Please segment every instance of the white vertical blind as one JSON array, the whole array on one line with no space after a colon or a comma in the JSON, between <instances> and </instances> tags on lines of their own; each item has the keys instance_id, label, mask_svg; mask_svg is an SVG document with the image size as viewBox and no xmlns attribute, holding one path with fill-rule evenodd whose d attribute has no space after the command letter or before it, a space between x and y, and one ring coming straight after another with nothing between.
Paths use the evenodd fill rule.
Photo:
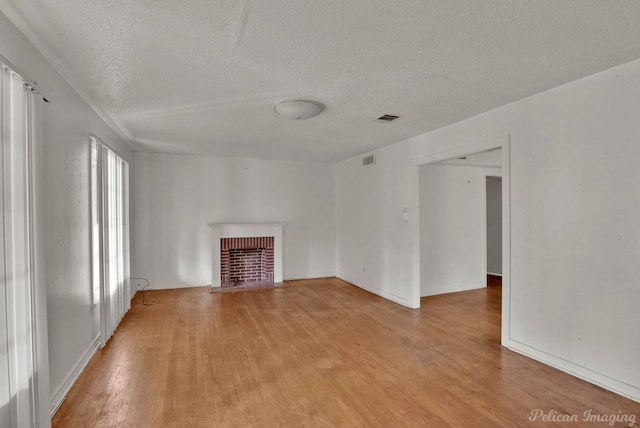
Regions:
<instances>
[{"instance_id":1,"label":"white vertical blind","mask_svg":"<svg viewBox=\"0 0 640 428\"><path fill-rule=\"evenodd\" d=\"M2 197L0 200L2 207L1 213L2 225L0 225L0 234L3 243L0 247L0 277L1 281L0 296L0 309L2 309L3 313L8 315L8 300L7 302L8 286L6 276L5 259L5 246L7 246L7 238L4 233L5 211L4 201L5 187L5 163L4 159L10 155L5 151L5 146L9 139L5 138L6 128L9 126L7 122L8 110L8 95L6 86L10 77L7 69L1 67L2 75L0 78L0 135L2 146L0 151L2 171L0 178ZM9 351L9 325L7 316L0 316L0 426L11 426L11 400L12 398L10 380Z\"/></svg>"},{"instance_id":2,"label":"white vertical blind","mask_svg":"<svg viewBox=\"0 0 640 428\"><path fill-rule=\"evenodd\" d=\"M2 75L0 80L2 156L2 231L0 307L3 316L0 322L0 425L4 427L30 427L36 424L35 362L33 296L35 291L32 272L31 223L30 167L32 100L33 96L22 78L6 66L2 65Z\"/></svg>"},{"instance_id":3,"label":"white vertical blind","mask_svg":"<svg viewBox=\"0 0 640 428\"><path fill-rule=\"evenodd\" d=\"M93 209L92 220L94 297L99 291L101 314L101 345L105 346L130 306L129 295L129 262L128 195L128 164L115 153L94 138L92 144L92 203Z\"/></svg>"}]
</instances>

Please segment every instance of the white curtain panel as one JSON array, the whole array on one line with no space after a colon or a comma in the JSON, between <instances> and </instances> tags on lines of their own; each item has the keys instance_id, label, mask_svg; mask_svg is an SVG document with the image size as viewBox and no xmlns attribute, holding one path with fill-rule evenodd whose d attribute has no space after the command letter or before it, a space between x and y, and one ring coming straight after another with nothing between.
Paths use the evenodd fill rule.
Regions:
<instances>
[{"instance_id":1,"label":"white curtain panel","mask_svg":"<svg viewBox=\"0 0 640 428\"><path fill-rule=\"evenodd\" d=\"M34 285L32 271L31 197L30 166L31 125L33 94L21 77L3 64L0 86L0 105L1 165L2 217L0 259L0 427L24 427L33 426L36 420L35 375L34 315L33 306Z\"/></svg>"},{"instance_id":2,"label":"white curtain panel","mask_svg":"<svg viewBox=\"0 0 640 428\"><path fill-rule=\"evenodd\" d=\"M128 164L115 153L96 139L92 140L92 167L93 243L94 293L99 293L101 313L101 343L103 347L113 335L118 325L130 307L129 290L128 181Z\"/></svg>"}]
</instances>

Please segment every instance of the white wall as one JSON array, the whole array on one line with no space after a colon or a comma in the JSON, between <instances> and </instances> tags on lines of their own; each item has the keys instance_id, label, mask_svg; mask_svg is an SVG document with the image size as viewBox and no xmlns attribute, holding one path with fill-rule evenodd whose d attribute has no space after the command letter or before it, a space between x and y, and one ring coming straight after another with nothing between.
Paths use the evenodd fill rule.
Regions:
<instances>
[{"instance_id":1,"label":"white wall","mask_svg":"<svg viewBox=\"0 0 640 428\"><path fill-rule=\"evenodd\" d=\"M336 165L338 273L345 278L355 278L380 295L393 295L398 303L410 302L413 297L408 227L400 220L402 209L412 204L412 180L417 178L410 165L421 158L462 146L510 135L511 226L511 254L510 347L640 401L640 336L637 330L640 323L638 279L640 275L640 201L636 184L640 181L637 159L640 155L640 120L640 59L557 88L378 151L379 168L365 171L356 157ZM381 267L375 273L379 279L362 277L362 265Z\"/></svg>"},{"instance_id":2,"label":"white wall","mask_svg":"<svg viewBox=\"0 0 640 428\"><path fill-rule=\"evenodd\" d=\"M483 169L476 168L436 165L420 166L419 179L420 203L420 226L421 296L426 296L485 287L486 281L483 258L485 253L484 242Z\"/></svg>"},{"instance_id":3,"label":"white wall","mask_svg":"<svg viewBox=\"0 0 640 428\"><path fill-rule=\"evenodd\" d=\"M487 273L502 275L502 183L500 178L492 177L487 177L486 182L486 233Z\"/></svg>"},{"instance_id":4,"label":"white wall","mask_svg":"<svg viewBox=\"0 0 640 428\"><path fill-rule=\"evenodd\" d=\"M90 207L90 168L89 133L95 133L116 150L128 161L132 161L132 151L97 115L4 15L0 14L0 52L30 79L36 81L51 99L51 104L44 104L43 143L44 185L43 200L37 201L44 206L44 241L49 349L50 388L54 407L62 399L78 371L90 354L96 337L95 322L98 311L91 307L89 211ZM44 409L48 414L50 409Z\"/></svg>"},{"instance_id":5,"label":"white wall","mask_svg":"<svg viewBox=\"0 0 640 428\"><path fill-rule=\"evenodd\" d=\"M136 167L133 174L135 197L132 204L134 208L132 251L132 277L143 277L149 279L152 288L172 288L209 285L211 276L211 247L210 230L207 224L213 222L286 222L283 233L283 275L285 279L321 277L335 275L334 177L333 165L322 163L273 161L231 158L136 154Z\"/></svg>"},{"instance_id":6,"label":"white wall","mask_svg":"<svg viewBox=\"0 0 640 428\"><path fill-rule=\"evenodd\" d=\"M337 276L356 285L409 307L411 299L411 257L409 245L409 222L405 220L404 211L409 208L409 170L402 167L408 163L407 145L397 145L377 151L376 166L362 167L361 157L353 158L336 164L336 264Z\"/></svg>"}]
</instances>

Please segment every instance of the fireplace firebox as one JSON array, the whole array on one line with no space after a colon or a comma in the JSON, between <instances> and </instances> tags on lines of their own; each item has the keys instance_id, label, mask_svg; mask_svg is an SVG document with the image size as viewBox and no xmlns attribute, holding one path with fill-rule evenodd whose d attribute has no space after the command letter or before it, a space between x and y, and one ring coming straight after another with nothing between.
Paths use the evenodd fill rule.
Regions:
<instances>
[{"instance_id":1,"label":"fireplace firebox","mask_svg":"<svg viewBox=\"0 0 640 428\"><path fill-rule=\"evenodd\" d=\"M282 281L282 233L283 225L279 223L243 224L211 223L212 249L212 289L252 284L278 283Z\"/></svg>"},{"instance_id":2,"label":"fireplace firebox","mask_svg":"<svg viewBox=\"0 0 640 428\"><path fill-rule=\"evenodd\" d=\"M221 238L220 242L221 268L221 282L222 287L251 284L270 283L274 283L274 253L273 251L274 237L251 237L249 238Z\"/></svg>"}]
</instances>

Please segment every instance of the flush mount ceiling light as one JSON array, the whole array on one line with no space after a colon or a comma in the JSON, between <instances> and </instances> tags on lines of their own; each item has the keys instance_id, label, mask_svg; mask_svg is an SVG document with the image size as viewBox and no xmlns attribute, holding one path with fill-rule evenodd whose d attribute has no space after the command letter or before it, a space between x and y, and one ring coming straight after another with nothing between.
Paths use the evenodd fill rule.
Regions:
<instances>
[{"instance_id":1,"label":"flush mount ceiling light","mask_svg":"<svg viewBox=\"0 0 640 428\"><path fill-rule=\"evenodd\" d=\"M279 115L289 119L298 120L305 120L316 116L322 112L325 107L321 104L313 101L295 100L291 100L289 101L284 101L278 104L274 107L274 111Z\"/></svg>"}]
</instances>

